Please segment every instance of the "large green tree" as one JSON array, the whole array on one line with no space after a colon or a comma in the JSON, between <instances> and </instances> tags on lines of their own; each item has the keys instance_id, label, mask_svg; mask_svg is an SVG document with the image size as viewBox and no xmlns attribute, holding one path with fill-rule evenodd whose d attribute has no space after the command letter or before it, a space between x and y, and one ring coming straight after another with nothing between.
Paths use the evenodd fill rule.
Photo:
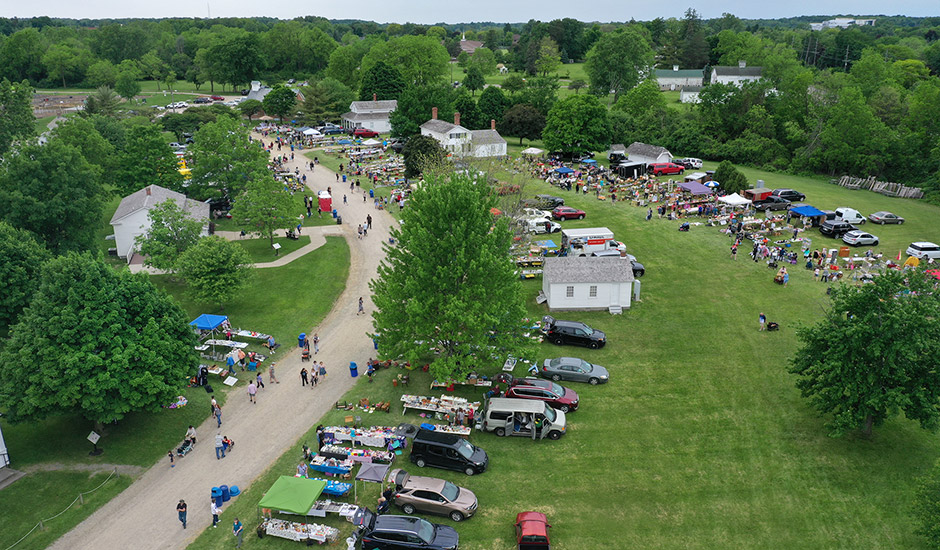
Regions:
<instances>
[{"instance_id":1,"label":"large green tree","mask_svg":"<svg viewBox=\"0 0 940 550\"><path fill-rule=\"evenodd\" d=\"M746 176L735 167L730 161L724 160L719 165L713 176L715 181L720 182L722 190L728 193L739 193L748 188L748 182Z\"/></svg>"},{"instance_id":2,"label":"large green tree","mask_svg":"<svg viewBox=\"0 0 940 550\"><path fill-rule=\"evenodd\" d=\"M139 94L141 90L141 86L138 80L137 75L134 71L125 71L120 72L117 76L115 83L115 91L123 98L128 101L132 100L135 96Z\"/></svg>"},{"instance_id":3,"label":"large green tree","mask_svg":"<svg viewBox=\"0 0 940 550\"><path fill-rule=\"evenodd\" d=\"M254 274L248 252L238 244L214 235L201 239L182 254L177 263L178 274L186 281L190 295L197 301L212 304L218 304L220 309L249 285Z\"/></svg>"},{"instance_id":4,"label":"large green tree","mask_svg":"<svg viewBox=\"0 0 940 550\"><path fill-rule=\"evenodd\" d=\"M501 128L506 135L519 137L521 146L524 139L535 140L541 138L543 130L545 126L545 116L531 105L525 104L517 104L506 111L503 117Z\"/></svg>"},{"instance_id":5,"label":"large green tree","mask_svg":"<svg viewBox=\"0 0 940 550\"><path fill-rule=\"evenodd\" d=\"M312 83L303 89L304 99L302 106L303 118L308 124L319 125L325 122L339 122L343 113L347 112L355 98L354 92L339 81L332 78L326 78Z\"/></svg>"},{"instance_id":6,"label":"large green tree","mask_svg":"<svg viewBox=\"0 0 940 550\"><path fill-rule=\"evenodd\" d=\"M32 88L27 81L12 83L4 78L0 83L0 122L0 156L6 153L15 140L27 138L33 135L35 118L32 113L31 106Z\"/></svg>"},{"instance_id":7,"label":"large green tree","mask_svg":"<svg viewBox=\"0 0 940 550\"><path fill-rule=\"evenodd\" d=\"M178 159L165 140L158 126L151 124L132 126L127 132L125 148L116 160L112 180L121 193L128 195L151 184L155 184L180 193L186 191L183 187L184 179L179 170Z\"/></svg>"},{"instance_id":8,"label":"large green tree","mask_svg":"<svg viewBox=\"0 0 940 550\"><path fill-rule=\"evenodd\" d=\"M465 88L471 91L471 94L475 94L475 91L484 88L485 82L482 72L476 67L470 67L467 71L466 75L462 83Z\"/></svg>"},{"instance_id":9,"label":"large green tree","mask_svg":"<svg viewBox=\"0 0 940 550\"><path fill-rule=\"evenodd\" d=\"M446 160L446 154L437 140L430 136L422 135L414 135L409 138L402 151L405 167L405 176L409 178L417 177L427 169L439 166Z\"/></svg>"},{"instance_id":10,"label":"large green tree","mask_svg":"<svg viewBox=\"0 0 940 550\"><path fill-rule=\"evenodd\" d=\"M68 413L79 413L100 428L102 424L119 421L133 411L158 411L181 393L187 379L197 371L198 356L193 349L196 340L183 311L175 302L153 286L146 275L116 270L89 255L73 253L48 261L43 267L38 290L12 330L9 342L0 354L0 399L7 419L12 422L31 421Z\"/></svg>"},{"instance_id":11,"label":"large green tree","mask_svg":"<svg viewBox=\"0 0 940 550\"><path fill-rule=\"evenodd\" d=\"M362 76L361 63L364 56L378 40L375 36L371 36L364 39L356 37L349 43L338 47L331 52L325 73L326 77L334 78L353 90L359 90Z\"/></svg>"},{"instance_id":12,"label":"large green tree","mask_svg":"<svg viewBox=\"0 0 940 550\"><path fill-rule=\"evenodd\" d=\"M495 120L498 125L501 122L503 115L511 105L511 101L505 96L500 88L495 86L489 86L483 90L477 105L481 116L487 124L490 120Z\"/></svg>"},{"instance_id":13,"label":"large green tree","mask_svg":"<svg viewBox=\"0 0 940 550\"><path fill-rule=\"evenodd\" d=\"M448 68L449 56L445 48L434 38L426 36L398 36L390 39L386 42L381 42L374 45L362 60L362 70L367 71L380 61L384 62L396 68L400 71L404 81L407 85L422 86L442 83Z\"/></svg>"},{"instance_id":14,"label":"large green tree","mask_svg":"<svg viewBox=\"0 0 940 550\"><path fill-rule=\"evenodd\" d=\"M602 35L592 49L588 52L584 68L589 78L592 92L601 96L605 96L612 91L616 100L620 94L632 88L649 75L654 62L654 54L645 36L634 25Z\"/></svg>"},{"instance_id":15,"label":"large green tree","mask_svg":"<svg viewBox=\"0 0 940 550\"><path fill-rule=\"evenodd\" d=\"M291 88L281 85L275 85L265 96L262 101L263 108L268 115L276 116L283 122L284 118L292 116L297 111L297 105L296 92Z\"/></svg>"},{"instance_id":16,"label":"large green tree","mask_svg":"<svg viewBox=\"0 0 940 550\"><path fill-rule=\"evenodd\" d=\"M0 278L3 282L4 291L0 295L0 331L4 332L16 320L20 313L28 304L39 285L39 276L42 265L52 256L48 251L30 232L14 228L5 222L0 221L0 256L3 260L0 264Z\"/></svg>"},{"instance_id":17,"label":"large green tree","mask_svg":"<svg viewBox=\"0 0 940 550\"><path fill-rule=\"evenodd\" d=\"M57 125L51 134L53 139L58 139L63 143L76 148L88 162L99 168L99 174L107 176L106 171L112 168L114 161L115 147L101 135L89 118L83 117L71 117Z\"/></svg>"},{"instance_id":18,"label":"large green tree","mask_svg":"<svg viewBox=\"0 0 940 550\"><path fill-rule=\"evenodd\" d=\"M490 361L493 355L518 354L528 346L521 330L526 315L520 282L508 257L512 237L505 219L494 221L489 209L495 206L495 198L487 184L462 174L427 175L426 184L416 189L403 213L401 227L391 231L398 244L386 248L386 258L380 266L378 276L371 284L376 310L373 315L380 352L384 357L403 357L414 363L430 362L432 375L439 379L458 378L475 368L480 361ZM429 346L438 353L428 358Z\"/></svg>"},{"instance_id":19,"label":"large green tree","mask_svg":"<svg viewBox=\"0 0 940 550\"><path fill-rule=\"evenodd\" d=\"M145 264L158 269L170 272L175 271L178 259L188 248L196 244L199 239L206 221L194 219L186 210L173 199L169 199L151 208L148 212L148 218L150 225L146 233L139 235L136 239L138 252L146 257Z\"/></svg>"},{"instance_id":20,"label":"large green tree","mask_svg":"<svg viewBox=\"0 0 940 550\"><path fill-rule=\"evenodd\" d=\"M936 429L940 421L940 306L931 277L921 269L903 272L889 270L866 285L840 285L834 288L831 303L823 318L814 325L798 328L797 335L801 344L791 361L790 372L798 376L797 386L819 412L829 417L830 435L839 436L861 429L864 434L871 435L873 427L898 414L919 422L926 429Z\"/></svg>"},{"instance_id":21,"label":"large green tree","mask_svg":"<svg viewBox=\"0 0 940 550\"><path fill-rule=\"evenodd\" d=\"M605 150L609 145L607 110L594 95L576 95L557 102L548 113L542 135L545 146L553 151L574 152Z\"/></svg>"},{"instance_id":22,"label":"large green tree","mask_svg":"<svg viewBox=\"0 0 940 550\"><path fill-rule=\"evenodd\" d=\"M301 206L285 189L283 184L278 182L267 172L254 175L245 190L237 199L231 212L232 218L245 230L259 233L273 245L275 232L280 229L290 229L298 225L298 219L304 214Z\"/></svg>"},{"instance_id":23,"label":"large green tree","mask_svg":"<svg viewBox=\"0 0 940 550\"><path fill-rule=\"evenodd\" d=\"M194 135L194 144L189 148L193 162L189 193L197 200L226 195L230 197L237 196L246 186L251 175L266 168L269 156L258 144L249 142L249 131L241 122L230 117L222 116L214 122L205 124Z\"/></svg>"},{"instance_id":24,"label":"large green tree","mask_svg":"<svg viewBox=\"0 0 940 550\"><path fill-rule=\"evenodd\" d=\"M54 253L87 250L94 247L106 193L99 180L98 170L84 159L78 149L53 139L43 146L28 146L20 148L18 154L9 156L0 170L0 202L4 207L0 217L15 227L31 231Z\"/></svg>"},{"instance_id":25,"label":"large green tree","mask_svg":"<svg viewBox=\"0 0 940 550\"><path fill-rule=\"evenodd\" d=\"M377 100L389 100L398 99L405 87L405 83L400 71L395 67L384 62L379 61L363 73L359 97L363 101L371 100L374 96Z\"/></svg>"},{"instance_id":26,"label":"large green tree","mask_svg":"<svg viewBox=\"0 0 940 550\"><path fill-rule=\"evenodd\" d=\"M438 86L424 87L413 86L407 88L399 98L397 108L390 115L391 132L394 137L407 137L420 133L420 125L431 119L432 109L438 107L438 118L442 120L452 120L454 111L452 87L446 86Z\"/></svg>"}]
</instances>

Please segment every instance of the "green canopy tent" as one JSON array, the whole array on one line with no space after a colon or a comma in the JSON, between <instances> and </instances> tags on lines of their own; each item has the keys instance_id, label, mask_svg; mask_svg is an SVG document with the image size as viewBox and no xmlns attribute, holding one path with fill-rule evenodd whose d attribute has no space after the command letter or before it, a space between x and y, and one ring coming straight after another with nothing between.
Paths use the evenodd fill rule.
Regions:
<instances>
[{"instance_id":1,"label":"green canopy tent","mask_svg":"<svg viewBox=\"0 0 940 550\"><path fill-rule=\"evenodd\" d=\"M281 476L264 495L258 505L260 509L269 509L299 515L309 515L310 511L326 486L326 481L318 480L311 480L299 477Z\"/></svg>"}]
</instances>

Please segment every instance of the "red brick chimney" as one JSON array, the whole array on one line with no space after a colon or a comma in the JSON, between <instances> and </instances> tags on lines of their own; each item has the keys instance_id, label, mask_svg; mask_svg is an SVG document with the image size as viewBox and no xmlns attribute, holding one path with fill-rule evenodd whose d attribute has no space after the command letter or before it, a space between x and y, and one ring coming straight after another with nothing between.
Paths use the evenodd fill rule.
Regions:
<instances>
[{"instance_id":1,"label":"red brick chimney","mask_svg":"<svg viewBox=\"0 0 940 550\"><path fill-rule=\"evenodd\" d=\"M377 95L375 92L373 95L373 101L376 102L377 102Z\"/></svg>"},{"instance_id":2,"label":"red brick chimney","mask_svg":"<svg viewBox=\"0 0 940 550\"><path fill-rule=\"evenodd\" d=\"M438 108L436 107L432 107L432 109L431 116L432 120L437 120L438 116Z\"/></svg>"},{"instance_id":3,"label":"red brick chimney","mask_svg":"<svg viewBox=\"0 0 940 550\"><path fill-rule=\"evenodd\" d=\"M496 124L495 119L491 119L491 130L496 130Z\"/></svg>"},{"instance_id":4,"label":"red brick chimney","mask_svg":"<svg viewBox=\"0 0 940 550\"><path fill-rule=\"evenodd\" d=\"M145 189L145 193L147 196L151 196L151 187L149 186L148 185Z\"/></svg>"},{"instance_id":5,"label":"red brick chimney","mask_svg":"<svg viewBox=\"0 0 940 550\"><path fill-rule=\"evenodd\" d=\"M454 124L458 126L460 125L460 113L455 111L454 116Z\"/></svg>"}]
</instances>

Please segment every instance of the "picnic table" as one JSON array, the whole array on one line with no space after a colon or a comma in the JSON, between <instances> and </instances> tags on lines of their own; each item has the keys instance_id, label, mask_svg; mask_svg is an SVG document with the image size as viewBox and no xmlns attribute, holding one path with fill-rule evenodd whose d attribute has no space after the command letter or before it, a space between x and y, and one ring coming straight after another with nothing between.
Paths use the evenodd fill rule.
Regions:
<instances>
[{"instance_id":1,"label":"picnic table","mask_svg":"<svg viewBox=\"0 0 940 550\"><path fill-rule=\"evenodd\" d=\"M243 342L239 342L228 340L211 339L204 342L204 344L211 346L220 346L241 349L247 348L248 344Z\"/></svg>"},{"instance_id":2,"label":"picnic table","mask_svg":"<svg viewBox=\"0 0 940 550\"><path fill-rule=\"evenodd\" d=\"M308 515L316 517L325 517L329 513L334 513L338 514L342 517L349 519L353 517L359 510L358 506L351 504L334 502L327 500L325 501L316 501L313 507L309 510Z\"/></svg>"}]
</instances>

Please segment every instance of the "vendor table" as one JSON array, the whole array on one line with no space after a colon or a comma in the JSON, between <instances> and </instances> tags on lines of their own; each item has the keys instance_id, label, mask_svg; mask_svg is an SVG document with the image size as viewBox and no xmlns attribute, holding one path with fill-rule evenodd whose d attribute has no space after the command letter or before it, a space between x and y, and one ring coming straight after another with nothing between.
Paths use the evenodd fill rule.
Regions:
<instances>
[{"instance_id":1,"label":"vendor table","mask_svg":"<svg viewBox=\"0 0 940 550\"><path fill-rule=\"evenodd\" d=\"M326 482L327 484L322 494L333 496L346 496L352 488L352 484L350 483L339 482L334 480L327 480L320 478L309 478L309 479Z\"/></svg>"},{"instance_id":2,"label":"vendor table","mask_svg":"<svg viewBox=\"0 0 940 550\"><path fill-rule=\"evenodd\" d=\"M221 346L242 349L248 347L247 343L228 340L224 340L210 339L204 343L211 346Z\"/></svg>"},{"instance_id":3,"label":"vendor table","mask_svg":"<svg viewBox=\"0 0 940 550\"><path fill-rule=\"evenodd\" d=\"M492 387L492 381L490 380L477 379L473 382L468 380L462 381L447 380L442 382L435 379L431 381L430 388L432 389L436 388L447 387L452 384L456 385L460 385L482 387Z\"/></svg>"},{"instance_id":4,"label":"vendor table","mask_svg":"<svg viewBox=\"0 0 940 550\"><path fill-rule=\"evenodd\" d=\"M320 449L320 453L329 455L346 456L351 460L355 462L366 463L391 463L395 457L394 452L374 449L356 448L346 447L334 445L326 445Z\"/></svg>"},{"instance_id":5,"label":"vendor table","mask_svg":"<svg viewBox=\"0 0 940 550\"><path fill-rule=\"evenodd\" d=\"M455 426L445 425L434 425L434 431L444 433L448 433L460 436L460 437L468 438L471 432L471 427L467 426L461 426L453 425Z\"/></svg>"},{"instance_id":6,"label":"vendor table","mask_svg":"<svg viewBox=\"0 0 940 550\"><path fill-rule=\"evenodd\" d=\"M232 335L247 338L253 338L265 341L271 336L257 332L240 329Z\"/></svg>"},{"instance_id":7,"label":"vendor table","mask_svg":"<svg viewBox=\"0 0 940 550\"><path fill-rule=\"evenodd\" d=\"M339 530L335 528L318 524L314 524L296 523L284 520L276 519L266 519L262 524L267 535L296 541L313 540L322 543L333 542L339 537Z\"/></svg>"},{"instance_id":8,"label":"vendor table","mask_svg":"<svg viewBox=\"0 0 940 550\"><path fill-rule=\"evenodd\" d=\"M325 517L329 513L336 513L350 521L351 521L360 508L355 505L344 503L338 503L328 500L324 501L316 501L308 513L308 515L318 517Z\"/></svg>"},{"instance_id":9,"label":"vendor table","mask_svg":"<svg viewBox=\"0 0 940 550\"><path fill-rule=\"evenodd\" d=\"M397 448L403 448L406 444L406 437L395 435L393 427L377 427L373 426L368 429L359 429L348 427L328 427L324 428L324 443L331 443L339 441L352 441L354 446L357 444L372 447L380 447L388 449L394 446Z\"/></svg>"},{"instance_id":10,"label":"vendor table","mask_svg":"<svg viewBox=\"0 0 940 550\"><path fill-rule=\"evenodd\" d=\"M308 469L332 475L349 475L355 463L351 459L339 460L323 456L318 454L312 458Z\"/></svg>"},{"instance_id":11,"label":"vendor table","mask_svg":"<svg viewBox=\"0 0 940 550\"><path fill-rule=\"evenodd\" d=\"M401 400L403 404L403 416L407 409L412 409L426 411L435 413L452 414L456 413L457 409L472 409L475 417L480 407L480 402L469 403L466 399L452 396L442 395L440 399L432 397L409 395L401 395Z\"/></svg>"}]
</instances>

